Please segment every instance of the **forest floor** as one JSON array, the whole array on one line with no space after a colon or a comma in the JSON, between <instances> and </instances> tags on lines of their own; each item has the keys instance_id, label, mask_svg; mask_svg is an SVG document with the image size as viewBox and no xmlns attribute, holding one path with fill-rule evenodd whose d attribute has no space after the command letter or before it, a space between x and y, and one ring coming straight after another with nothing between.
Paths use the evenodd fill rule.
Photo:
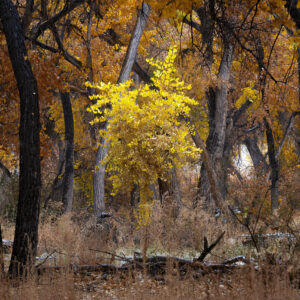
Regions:
<instances>
[{"instance_id":1,"label":"forest floor","mask_svg":"<svg viewBox=\"0 0 300 300\"><path fill-rule=\"evenodd\" d=\"M292 239L285 235L277 237L278 229L265 229L264 222L259 222L256 233L268 237L259 241L259 251L249 241L249 233L246 228L237 222L227 223L204 212L197 212L184 208L177 220L170 216L169 211L154 206L151 222L146 227L138 228L133 224L133 217L124 209L114 213L113 217L96 226L89 214L84 211L70 217L42 216L39 234L40 237L37 264L43 271L29 279L16 282L3 278L0 285L0 299L133 299L286 299L300 299L300 257L299 236L300 214L295 213L291 227L295 235ZM224 230L224 235L202 262L196 261L205 248L204 236L210 246ZM13 225L2 221L3 239L12 241L14 230ZM10 251L9 247L5 256L7 268L10 258ZM225 264L226 260L237 257L236 262ZM153 261L153 256L161 261ZM162 258L167 260L162 263Z\"/></svg>"}]
</instances>

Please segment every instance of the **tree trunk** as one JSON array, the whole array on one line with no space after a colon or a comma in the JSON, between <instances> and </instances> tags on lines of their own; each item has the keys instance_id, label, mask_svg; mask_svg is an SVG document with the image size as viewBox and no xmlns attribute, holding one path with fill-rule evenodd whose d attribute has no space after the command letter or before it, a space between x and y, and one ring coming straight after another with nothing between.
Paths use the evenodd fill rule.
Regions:
<instances>
[{"instance_id":1,"label":"tree trunk","mask_svg":"<svg viewBox=\"0 0 300 300\"><path fill-rule=\"evenodd\" d=\"M11 173L5 165L0 161L0 169L2 170L4 179L4 183L8 181L8 178L9 180L12 176Z\"/></svg>"},{"instance_id":2,"label":"tree trunk","mask_svg":"<svg viewBox=\"0 0 300 300\"><path fill-rule=\"evenodd\" d=\"M171 212L171 216L175 218L177 218L179 214L182 203L181 198L179 184L177 177L176 170L175 166L173 166L169 174L170 178L167 180L163 180L160 178L158 178L159 196L161 204L172 210Z\"/></svg>"},{"instance_id":3,"label":"tree trunk","mask_svg":"<svg viewBox=\"0 0 300 300\"><path fill-rule=\"evenodd\" d=\"M124 83L129 79L132 68L135 61L137 50L139 43L147 22L150 11L150 6L143 2L141 10L139 12L136 25L131 37L127 50L118 81L116 83ZM100 163L99 159L103 160L107 154L109 145L106 141L102 141L101 145L98 147L95 165L94 183L94 194L93 198L94 202L95 213L96 219L100 215L105 208L105 164ZM107 124L104 125L107 126Z\"/></svg>"},{"instance_id":4,"label":"tree trunk","mask_svg":"<svg viewBox=\"0 0 300 300\"><path fill-rule=\"evenodd\" d=\"M174 218L177 218L179 216L181 205L182 207L182 202L181 198L179 182L177 176L176 168L177 167L173 166L171 171L172 175L171 180L171 188L173 200L174 201L173 206L173 212L172 214Z\"/></svg>"},{"instance_id":5,"label":"tree trunk","mask_svg":"<svg viewBox=\"0 0 300 300\"><path fill-rule=\"evenodd\" d=\"M212 161L208 152L200 136L196 130L193 130L191 133L192 138L196 146L200 149L202 149L202 153L203 165L207 171L207 178L209 185L211 194L216 206L220 208L220 209L229 221L229 214L227 209L224 205L224 200L220 191L218 184L218 180Z\"/></svg>"},{"instance_id":6,"label":"tree trunk","mask_svg":"<svg viewBox=\"0 0 300 300\"><path fill-rule=\"evenodd\" d=\"M74 125L72 109L69 93L60 93L63 108L65 128L65 170L63 182L63 193L62 197L63 207L63 213L67 213L71 212L72 208L73 197L73 193L74 165Z\"/></svg>"},{"instance_id":7,"label":"tree trunk","mask_svg":"<svg viewBox=\"0 0 300 300\"><path fill-rule=\"evenodd\" d=\"M108 145L106 141L102 137L101 140L101 145L98 147L96 157L95 168L93 187L94 210L96 218L98 218L105 209L105 166L102 162L106 156L108 151Z\"/></svg>"},{"instance_id":8,"label":"tree trunk","mask_svg":"<svg viewBox=\"0 0 300 300\"><path fill-rule=\"evenodd\" d=\"M269 161L271 169L271 209L273 210L277 208L278 206L278 199L279 195L278 191L279 171L279 163L277 159L276 158L275 148L275 144L271 127L266 119L264 119L264 121L266 129L266 133L268 149L268 153Z\"/></svg>"},{"instance_id":9,"label":"tree trunk","mask_svg":"<svg viewBox=\"0 0 300 300\"><path fill-rule=\"evenodd\" d=\"M11 262L9 270L12 275L21 275L24 271L24 266L31 267L35 258L38 240L38 229L40 205L41 174L40 163L40 122L37 84L28 59L27 52L25 47L23 31L17 10L10 0L2 0L0 3L0 15L11 61L16 79L20 97L20 129L19 133L20 147L20 166L19 189L19 197L17 211L15 234Z\"/></svg>"},{"instance_id":10,"label":"tree trunk","mask_svg":"<svg viewBox=\"0 0 300 300\"><path fill-rule=\"evenodd\" d=\"M218 187L220 191L222 200L224 200L226 195L226 173L227 163L223 160L224 155L226 138L228 110L228 103L227 96L228 88L227 86L230 74L234 53L234 48L230 41L224 41L225 43L223 57L219 69L218 77L221 82L217 88L210 87L206 94L208 103L209 116L209 135L206 142L206 148L212 162L218 181ZM198 187L198 194L194 203L194 207L196 207L200 199L205 199L204 201L206 205L210 204L210 185L206 167L204 163L201 168L201 172Z\"/></svg>"},{"instance_id":11,"label":"tree trunk","mask_svg":"<svg viewBox=\"0 0 300 300\"><path fill-rule=\"evenodd\" d=\"M258 146L257 139L257 137L248 137L244 139L244 143L249 153L255 170L257 171L262 170L266 171L267 169L267 164L265 160L264 156L260 150Z\"/></svg>"},{"instance_id":12,"label":"tree trunk","mask_svg":"<svg viewBox=\"0 0 300 300\"><path fill-rule=\"evenodd\" d=\"M2 232L1 223L0 226L0 274L4 272L4 263L3 248Z\"/></svg>"}]
</instances>

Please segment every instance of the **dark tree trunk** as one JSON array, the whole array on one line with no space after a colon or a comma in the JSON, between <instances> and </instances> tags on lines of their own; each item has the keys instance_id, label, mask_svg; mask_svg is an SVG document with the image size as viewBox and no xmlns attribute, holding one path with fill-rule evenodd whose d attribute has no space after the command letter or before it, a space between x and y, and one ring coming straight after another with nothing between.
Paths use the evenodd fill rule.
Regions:
<instances>
[{"instance_id":1,"label":"dark tree trunk","mask_svg":"<svg viewBox=\"0 0 300 300\"><path fill-rule=\"evenodd\" d=\"M0 161L0 169L2 170L4 178L4 182L5 182L10 178L12 177L11 173L5 165Z\"/></svg>"},{"instance_id":2,"label":"dark tree trunk","mask_svg":"<svg viewBox=\"0 0 300 300\"><path fill-rule=\"evenodd\" d=\"M26 0L26 5L24 14L22 18L22 25L24 32L25 34L31 22L32 18L32 16L34 8L34 0Z\"/></svg>"},{"instance_id":3,"label":"dark tree trunk","mask_svg":"<svg viewBox=\"0 0 300 300\"><path fill-rule=\"evenodd\" d=\"M24 38L23 31L17 10L10 0L0 0L0 15L11 61L16 79L20 97L20 129L19 133L20 149L20 166L19 189L19 197L17 211L15 234L11 262L9 270L11 274L15 276L23 273L25 266L29 267L33 264L36 253L38 238L38 229L40 205L41 172L40 167L40 123L37 84L31 68L24 42Z\"/></svg>"},{"instance_id":4,"label":"dark tree trunk","mask_svg":"<svg viewBox=\"0 0 300 300\"><path fill-rule=\"evenodd\" d=\"M160 178L158 178L158 183L159 193L160 203L163 205L165 202L165 198L170 196L171 193L170 188L170 183L166 180L164 180Z\"/></svg>"},{"instance_id":5,"label":"dark tree trunk","mask_svg":"<svg viewBox=\"0 0 300 300\"><path fill-rule=\"evenodd\" d=\"M63 207L63 213L67 213L71 212L72 208L73 196L73 190L74 168L74 125L72 109L69 93L60 93L63 108L65 128L65 170L63 182L63 193L62 197Z\"/></svg>"},{"instance_id":6,"label":"dark tree trunk","mask_svg":"<svg viewBox=\"0 0 300 300\"><path fill-rule=\"evenodd\" d=\"M1 223L0 226L0 274L4 272L4 264L3 249L2 233Z\"/></svg>"},{"instance_id":7,"label":"dark tree trunk","mask_svg":"<svg viewBox=\"0 0 300 300\"><path fill-rule=\"evenodd\" d=\"M150 6L143 2L141 10L139 12L136 25L131 37L127 50L118 81L116 83L122 83L126 82L129 78L136 58L137 49L140 42L141 37L146 26L147 21L150 13ZM105 179L105 164L99 162L104 159L107 153L109 146L106 141L102 141L102 145L100 145L97 151L96 161L95 165L94 186L94 203L95 213L96 219L100 215L105 208Z\"/></svg>"},{"instance_id":8,"label":"dark tree trunk","mask_svg":"<svg viewBox=\"0 0 300 300\"><path fill-rule=\"evenodd\" d=\"M280 171L279 164L278 160L276 159L275 144L271 127L266 119L264 119L264 121L266 129L266 133L268 149L268 153L269 161L271 169L271 209L273 210L277 208L278 206L278 195L279 197L278 191L279 171Z\"/></svg>"},{"instance_id":9,"label":"dark tree trunk","mask_svg":"<svg viewBox=\"0 0 300 300\"><path fill-rule=\"evenodd\" d=\"M299 46L297 50L298 54L297 66L298 68L298 95L299 105L300 103L300 49ZM300 157L300 129L298 125L298 127L295 136L296 147L298 156Z\"/></svg>"},{"instance_id":10,"label":"dark tree trunk","mask_svg":"<svg viewBox=\"0 0 300 300\"><path fill-rule=\"evenodd\" d=\"M258 146L257 137L248 137L244 139L244 143L249 153L254 167L257 171L261 170L266 171L267 169L267 164L265 160L264 156Z\"/></svg>"}]
</instances>

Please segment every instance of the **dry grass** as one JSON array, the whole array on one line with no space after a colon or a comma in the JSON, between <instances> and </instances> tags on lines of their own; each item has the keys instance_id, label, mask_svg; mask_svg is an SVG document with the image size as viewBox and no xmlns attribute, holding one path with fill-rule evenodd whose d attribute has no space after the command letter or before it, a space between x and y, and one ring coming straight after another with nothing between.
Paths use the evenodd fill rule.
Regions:
<instances>
[{"instance_id":1,"label":"dry grass","mask_svg":"<svg viewBox=\"0 0 300 300\"><path fill-rule=\"evenodd\" d=\"M203 237L206 236L211 243L222 231L226 231L226 236L206 260L220 262L227 258L241 254L254 258L259 261L260 267L258 271L253 268L238 268L231 273L200 275L195 278L193 273L181 279L175 269L169 269L163 281L151 278L146 274L136 271L129 274L119 274L109 275L96 272L87 272L80 274L75 274L64 271L60 273L46 273L38 277L34 277L22 282L13 282L3 278L0 284L0 299L43 299L195 299L300 299L299 289L292 285L289 276L296 272L299 265L299 253L279 245L273 245L259 254L254 251L252 247L243 246L239 237L246 232L244 228L237 224L226 224L220 219L216 220L207 213L200 210L192 210L187 207L183 207L179 217L175 219L170 216L170 207L162 208L158 205L153 208L152 222L146 228L136 229L126 208L121 207L110 221L96 226L86 212L78 213L71 217L63 217L53 220L45 218L40 227L39 255L48 252L52 253L56 257L55 261L49 259L43 264L67 266L71 263L78 264L117 263L117 257L93 250L99 250L122 255L133 255L134 251L147 251L147 255L153 255L160 254L190 258L198 256L203 248ZM3 236L7 239L13 239L13 228L9 226L3 226ZM266 264L269 255L274 255L276 260L279 256L284 257L281 262L275 265ZM298 223L298 214L294 220ZM289 252L286 257L281 254Z\"/></svg>"}]
</instances>

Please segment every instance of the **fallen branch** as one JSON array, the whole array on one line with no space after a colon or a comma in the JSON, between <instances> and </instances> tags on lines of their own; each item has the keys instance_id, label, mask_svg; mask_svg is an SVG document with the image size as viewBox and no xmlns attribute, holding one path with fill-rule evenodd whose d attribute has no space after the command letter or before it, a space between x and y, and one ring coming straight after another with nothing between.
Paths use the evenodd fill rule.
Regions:
<instances>
[{"instance_id":1,"label":"fallen branch","mask_svg":"<svg viewBox=\"0 0 300 300\"><path fill-rule=\"evenodd\" d=\"M203 261L207 255L211 252L220 241L223 237L225 233L225 230L209 247L208 245L208 241L206 237L204 237L204 249L200 255L196 260L196 261L203 262Z\"/></svg>"}]
</instances>

